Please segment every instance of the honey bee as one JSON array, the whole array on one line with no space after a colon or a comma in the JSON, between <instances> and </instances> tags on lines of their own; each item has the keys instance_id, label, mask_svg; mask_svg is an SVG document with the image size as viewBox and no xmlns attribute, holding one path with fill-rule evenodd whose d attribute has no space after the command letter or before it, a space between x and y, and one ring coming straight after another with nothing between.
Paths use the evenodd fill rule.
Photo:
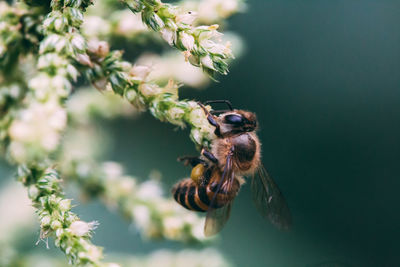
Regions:
<instances>
[{"instance_id":1,"label":"honey bee","mask_svg":"<svg viewBox=\"0 0 400 267\"><path fill-rule=\"evenodd\" d=\"M215 134L217 138L211 143L211 152L203 147L200 157L188 156L178 158L179 161L183 161L185 165L191 164L192 168L191 177L178 182L172 189L173 196L177 202L187 209L202 212L207 212L204 231L206 236L214 235L221 230L229 218L233 201L244 182L243 176L252 176L251 184L253 199L259 212L277 227L281 229L288 229L291 223L291 216L285 200L278 187L266 171L261 161L261 145L256 133L258 126L256 115L249 111L233 109L231 103L225 100L206 101L205 105L213 103L226 103L230 110L214 110L208 111L202 103L198 103L205 113L210 124L215 127Z\"/></svg>"}]
</instances>

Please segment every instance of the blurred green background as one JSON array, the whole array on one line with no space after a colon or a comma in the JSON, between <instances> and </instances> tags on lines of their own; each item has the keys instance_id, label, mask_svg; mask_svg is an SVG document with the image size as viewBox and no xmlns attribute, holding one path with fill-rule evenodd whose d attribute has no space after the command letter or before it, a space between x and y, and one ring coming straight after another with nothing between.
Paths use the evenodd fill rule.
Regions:
<instances>
[{"instance_id":1,"label":"blurred green background","mask_svg":"<svg viewBox=\"0 0 400 267\"><path fill-rule=\"evenodd\" d=\"M261 127L259 135L263 145L263 162L282 190L292 211L294 224L290 232L280 232L262 218L253 206L249 186L244 186L235 202L231 218L215 245L237 266L325 266L330 262L350 266L400 266L399 242L400 236L399 192L400 184L400 1L370 0L302 1L254 0L248 2L248 12L236 16L230 20L229 28L239 33L246 42L246 53L232 65L230 74L204 91L183 88L181 97L200 100L217 99L228 99L238 108L251 110L257 113ZM137 119L104 122L104 127L111 130L114 136L113 151L108 158L124 163L129 173L145 178L153 168L162 172L166 190L178 180L189 175L190 170L176 161L177 156L196 153L186 131L175 131L174 127L156 121L148 113ZM181 249L184 245L168 242L144 242L118 215L110 213L97 202L79 205L75 210L86 220L98 220L101 224L94 237L94 242L106 248L106 252L146 253L154 249L163 248ZM1 179L5 180L12 171L3 164Z\"/></svg>"}]
</instances>

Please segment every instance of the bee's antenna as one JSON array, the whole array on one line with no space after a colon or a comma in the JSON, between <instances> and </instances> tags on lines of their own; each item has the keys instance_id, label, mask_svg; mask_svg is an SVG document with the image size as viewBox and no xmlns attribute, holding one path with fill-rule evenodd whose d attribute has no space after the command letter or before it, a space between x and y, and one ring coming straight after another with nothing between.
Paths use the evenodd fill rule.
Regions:
<instances>
[{"instance_id":1,"label":"bee's antenna","mask_svg":"<svg viewBox=\"0 0 400 267\"><path fill-rule=\"evenodd\" d=\"M208 101L207 101L203 104L206 105L214 103L223 103L227 105L232 112L233 108L231 102L228 100L210 100Z\"/></svg>"}]
</instances>

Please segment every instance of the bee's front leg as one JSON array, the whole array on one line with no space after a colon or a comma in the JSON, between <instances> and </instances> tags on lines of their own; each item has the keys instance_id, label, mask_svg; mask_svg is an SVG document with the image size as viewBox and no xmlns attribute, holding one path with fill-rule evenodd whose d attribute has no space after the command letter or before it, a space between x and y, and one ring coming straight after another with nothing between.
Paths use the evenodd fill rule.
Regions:
<instances>
[{"instance_id":1,"label":"bee's front leg","mask_svg":"<svg viewBox=\"0 0 400 267\"><path fill-rule=\"evenodd\" d=\"M204 112L207 117L208 122L213 126L216 127L214 133L217 137L222 137L220 130L220 126L215 119L215 118L205 107L202 103L198 102L199 106L203 109Z\"/></svg>"},{"instance_id":2,"label":"bee's front leg","mask_svg":"<svg viewBox=\"0 0 400 267\"><path fill-rule=\"evenodd\" d=\"M201 151L201 153L202 155L213 163L216 164L218 164L218 159L213 155L215 154L213 154L205 148L204 147Z\"/></svg>"},{"instance_id":3,"label":"bee's front leg","mask_svg":"<svg viewBox=\"0 0 400 267\"><path fill-rule=\"evenodd\" d=\"M201 164L206 165L206 162L202 159L196 156L183 156L176 159L180 162L183 162L184 165L187 166L190 164L193 167L197 166L195 165Z\"/></svg>"}]
</instances>

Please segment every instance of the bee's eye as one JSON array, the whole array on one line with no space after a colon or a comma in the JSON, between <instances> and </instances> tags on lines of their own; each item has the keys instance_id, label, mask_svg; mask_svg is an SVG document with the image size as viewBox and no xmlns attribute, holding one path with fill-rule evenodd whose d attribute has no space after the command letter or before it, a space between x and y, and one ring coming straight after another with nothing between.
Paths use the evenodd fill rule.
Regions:
<instances>
[{"instance_id":1,"label":"bee's eye","mask_svg":"<svg viewBox=\"0 0 400 267\"><path fill-rule=\"evenodd\" d=\"M236 115L232 114L230 115L226 115L225 117L225 121L228 123L232 124L239 125L243 124L243 117L239 115Z\"/></svg>"}]
</instances>

